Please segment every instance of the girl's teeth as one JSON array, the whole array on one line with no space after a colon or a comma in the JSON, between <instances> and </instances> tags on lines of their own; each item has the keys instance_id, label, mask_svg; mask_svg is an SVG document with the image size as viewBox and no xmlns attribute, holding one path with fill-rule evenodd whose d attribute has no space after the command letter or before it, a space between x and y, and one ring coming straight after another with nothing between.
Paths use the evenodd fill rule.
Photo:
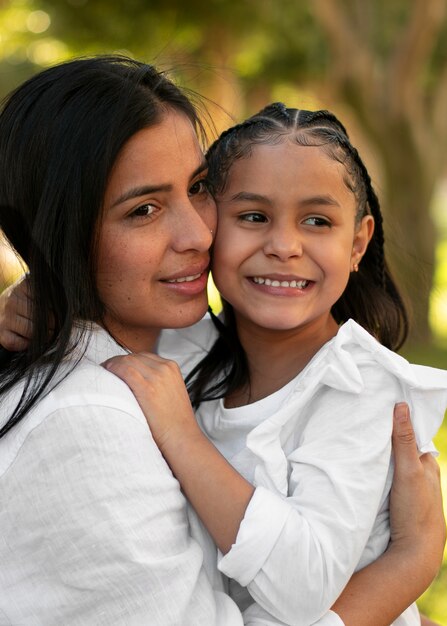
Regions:
<instances>
[{"instance_id":1,"label":"girl's teeth","mask_svg":"<svg viewBox=\"0 0 447 626\"><path fill-rule=\"evenodd\" d=\"M202 275L200 273L195 275L190 276L182 277L176 279L168 280L165 282L171 283L175 283L190 282L197 279Z\"/></svg>"},{"instance_id":2,"label":"girl's teeth","mask_svg":"<svg viewBox=\"0 0 447 626\"><path fill-rule=\"evenodd\" d=\"M272 280L268 278L257 277L253 277L253 281L257 284L276 287L289 287L293 288L304 289L310 282L306 280L298 280L286 281Z\"/></svg>"}]
</instances>

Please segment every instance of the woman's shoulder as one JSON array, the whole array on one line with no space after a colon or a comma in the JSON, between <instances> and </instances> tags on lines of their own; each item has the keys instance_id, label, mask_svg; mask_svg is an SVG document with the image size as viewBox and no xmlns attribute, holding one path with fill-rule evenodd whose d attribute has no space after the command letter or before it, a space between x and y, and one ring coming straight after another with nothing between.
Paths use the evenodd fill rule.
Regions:
<instances>
[{"instance_id":1,"label":"woman's shoulder","mask_svg":"<svg viewBox=\"0 0 447 626\"><path fill-rule=\"evenodd\" d=\"M158 353L165 358L176 361L179 365L182 371L183 376L186 376L192 369L207 353L217 338L217 332L208 313L201 320L192 326L186 328L174 329L167 329L162 331L158 346Z\"/></svg>"},{"instance_id":2,"label":"woman's shoulder","mask_svg":"<svg viewBox=\"0 0 447 626\"><path fill-rule=\"evenodd\" d=\"M75 364L69 361L64 362L60 367L48 393L34 405L30 411L0 439L0 446L2 450L0 468L1 476L14 461L31 435L45 443L38 444L44 448L53 445L53 433L59 432L59 421L69 420L72 425L72 437L85 438L85 419L89 420L91 428L89 437L97 436L105 441L114 432L121 431L123 436L134 430L138 431L138 437L149 433L145 418L133 394L124 382L106 370L100 365L84 357ZM0 411L0 422L6 422L20 399L24 387L23 383L15 386L5 398Z\"/></svg>"}]
</instances>

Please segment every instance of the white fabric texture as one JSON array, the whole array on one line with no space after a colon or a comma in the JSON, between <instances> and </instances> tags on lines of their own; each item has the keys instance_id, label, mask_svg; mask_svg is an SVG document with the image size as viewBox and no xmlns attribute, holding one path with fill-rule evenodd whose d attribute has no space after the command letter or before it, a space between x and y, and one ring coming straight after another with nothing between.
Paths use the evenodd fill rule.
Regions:
<instances>
[{"instance_id":1,"label":"white fabric texture","mask_svg":"<svg viewBox=\"0 0 447 626\"><path fill-rule=\"evenodd\" d=\"M256 487L233 547L220 561L219 569L233 580L230 591L244 611L245 624L286 624L308 626L318 620L335 601L353 572L376 559L386 549L389 539L389 495L392 479L391 435L393 406L397 402L408 401L420 451L436 451L431 441L442 421L447 403L447 371L410 364L383 346L351 319L341 327L336 337L323 346L304 370L283 390L253 404L227 410L222 400L203 403L196 414L205 433L236 469ZM185 376L216 339L210 319L206 318L193 328L163 333L159 348L160 354L180 361ZM421 623L414 605L395 622L395 626L408 626ZM239 587L247 587L254 602Z\"/></svg>"},{"instance_id":2,"label":"white fabric texture","mask_svg":"<svg viewBox=\"0 0 447 626\"><path fill-rule=\"evenodd\" d=\"M89 625L162 626L242 626L242 618L238 608L223 591L223 582L215 566L207 574L203 565L202 547L212 550L207 562L212 562L216 550L198 525L189 526L186 500L153 440L143 415L134 397L126 385L97 364L124 351L103 331L97 328L88 333L88 351L71 373L15 427L0 442L0 624L31 626ZM0 407L0 424L5 422L18 398L19 388Z\"/></svg>"}]
</instances>

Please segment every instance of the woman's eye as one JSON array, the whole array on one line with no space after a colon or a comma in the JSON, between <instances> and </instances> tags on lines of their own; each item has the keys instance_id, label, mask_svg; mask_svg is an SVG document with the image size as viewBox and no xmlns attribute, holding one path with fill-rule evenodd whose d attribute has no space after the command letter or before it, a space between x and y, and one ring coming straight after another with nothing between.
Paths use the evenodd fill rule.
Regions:
<instances>
[{"instance_id":1,"label":"woman's eye","mask_svg":"<svg viewBox=\"0 0 447 626\"><path fill-rule=\"evenodd\" d=\"M209 184L206 178L197 181L191 186L188 193L191 196L197 195L210 192L209 191Z\"/></svg>"},{"instance_id":2,"label":"woman's eye","mask_svg":"<svg viewBox=\"0 0 447 626\"><path fill-rule=\"evenodd\" d=\"M312 216L307 218L302 222L305 224L318 227L331 226L331 222L326 218L318 216Z\"/></svg>"},{"instance_id":3,"label":"woman's eye","mask_svg":"<svg viewBox=\"0 0 447 626\"><path fill-rule=\"evenodd\" d=\"M139 217L149 217L153 215L156 210L155 206L149 203L140 206L135 209L135 210L128 216L132 218Z\"/></svg>"},{"instance_id":4,"label":"woman's eye","mask_svg":"<svg viewBox=\"0 0 447 626\"><path fill-rule=\"evenodd\" d=\"M263 223L267 221L267 220L266 216L261 213L253 212L249 213L243 214L239 216L239 220L244 222L259 223Z\"/></svg>"}]
</instances>

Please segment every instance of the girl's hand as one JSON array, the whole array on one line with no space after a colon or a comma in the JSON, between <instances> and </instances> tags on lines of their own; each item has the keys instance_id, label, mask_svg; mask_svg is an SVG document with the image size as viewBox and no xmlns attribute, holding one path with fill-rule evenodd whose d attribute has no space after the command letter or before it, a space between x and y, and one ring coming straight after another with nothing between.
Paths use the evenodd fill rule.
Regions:
<instances>
[{"instance_id":1,"label":"girl's hand","mask_svg":"<svg viewBox=\"0 0 447 626\"><path fill-rule=\"evenodd\" d=\"M0 295L0 345L12 352L25 350L28 346L33 330L31 318L32 302L29 296L28 279L25 277L3 291Z\"/></svg>"},{"instance_id":2,"label":"girl's hand","mask_svg":"<svg viewBox=\"0 0 447 626\"><path fill-rule=\"evenodd\" d=\"M105 368L119 377L130 387L143 411L155 441L162 452L168 444L172 444L189 435L194 436L200 433L180 370L176 363L151 353L141 353L111 358L103 364Z\"/></svg>"},{"instance_id":3,"label":"girl's hand","mask_svg":"<svg viewBox=\"0 0 447 626\"><path fill-rule=\"evenodd\" d=\"M186 496L196 511L222 553L228 552L235 541L242 520L254 489L221 455L201 431L196 421L180 371L176 363L150 353L143 353L111 358L104 363L104 367L122 379L132 390L145 415L155 441L181 486Z\"/></svg>"}]
</instances>

